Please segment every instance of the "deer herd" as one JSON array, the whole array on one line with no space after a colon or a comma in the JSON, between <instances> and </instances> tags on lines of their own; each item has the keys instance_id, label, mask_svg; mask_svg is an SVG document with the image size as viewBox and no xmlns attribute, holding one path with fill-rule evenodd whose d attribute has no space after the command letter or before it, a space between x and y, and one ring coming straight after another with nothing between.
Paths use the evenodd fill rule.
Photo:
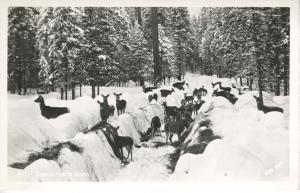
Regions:
<instances>
[{"instance_id":1,"label":"deer herd","mask_svg":"<svg viewBox=\"0 0 300 193\"><path fill-rule=\"evenodd\" d=\"M182 136L182 132L189 128L192 122L193 122L192 115L197 115L200 108L206 102L201 99L209 93L202 85L200 88L195 88L190 96L185 94L180 107L174 106L168 106L166 102L161 103L164 109L164 128L166 139L166 144L170 143L174 146L172 139L173 135L177 135L179 143L183 142ZM130 155L132 161L132 150L134 142L132 138L128 136L119 136L118 131L119 127L112 127L112 133L114 137L115 143L122 158L122 163L124 158L127 160ZM48 119L54 119L63 114L70 113L70 109L66 107L52 107L46 105L43 97L39 95L35 102L39 103L42 116ZM233 104L239 99L231 93L232 88L236 88L241 96L242 93L240 88L238 88L233 84L231 88L222 86L222 82L216 82L211 84L213 89L212 96L219 97L223 97ZM102 120L106 125L109 116L114 116L115 106L109 105L108 100L109 94L105 95L101 94L104 102L96 101L100 106L100 115ZM154 116L151 121L150 126L147 133L151 139L157 135L161 136L161 131L162 121L158 116ZM283 109L279 107L275 107L265 106L260 98L256 96L253 96L256 102L258 110L266 113L274 111L283 113ZM184 91L184 86L189 84L184 82L177 82L173 84L171 89L160 89L160 95L162 98L172 94L176 89ZM116 107L118 116L125 113L127 101L123 99L121 99L122 93L113 93L116 100ZM153 100L158 101L158 93L148 95L149 103ZM147 93L160 88L154 87L143 87L143 92ZM124 157L123 152L123 148L126 148L128 154L127 158Z\"/></svg>"}]
</instances>

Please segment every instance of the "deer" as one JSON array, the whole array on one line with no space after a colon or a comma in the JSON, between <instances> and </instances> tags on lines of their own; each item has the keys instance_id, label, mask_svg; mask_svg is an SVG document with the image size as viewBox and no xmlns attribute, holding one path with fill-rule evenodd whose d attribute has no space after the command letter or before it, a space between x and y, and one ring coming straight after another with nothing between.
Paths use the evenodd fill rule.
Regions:
<instances>
[{"instance_id":1,"label":"deer","mask_svg":"<svg viewBox=\"0 0 300 193\"><path fill-rule=\"evenodd\" d=\"M153 91L153 90L159 88L155 86L151 87L147 87L143 86L142 89L143 87L143 92L146 93Z\"/></svg>"},{"instance_id":2,"label":"deer","mask_svg":"<svg viewBox=\"0 0 300 193\"><path fill-rule=\"evenodd\" d=\"M189 103L193 101L194 100L194 96L193 95L191 96L187 96L187 93L185 93L184 96L186 102Z\"/></svg>"},{"instance_id":3,"label":"deer","mask_svg":"<svg viewBox=\"0 0 300 193\"><path fill-rule=\"evenodd\" d=\"M121 97L122 93L118 94L114 93L114 94L116 97L116 103L118 115L121 114L125 113L126 105L126 101L124 100L120 100L120 95Z\"/></svg>"},{"instance_id":4,"label":"deer","mask_svg":"<svg viewBox=\"0 0 300 193\"><path fill-rule=\"evenodd\" d=\"M166 119L170 119L170 117L174 117L176 116L178 112L178 108L175 106L168 106L167 107L166 102L165 102L162 104L165 110Z\"/></svg>"},{"instance_id":5,"label":"deer","mask_svg":"<svg viewBox=\"0 0 300 193\"><path fill-rule=\"evenodd\" d=\"M49 119L57 118L59 116L70 112L70 109L66 107L56 107L46 106L44 100L44 99L40 94L37 99L33 101L40 104L41 115L46 118Z\"/></svg>"},{"instance_id":6,"label":"deer","mask_svg":"<svg viewBox=\"0 0 300 193\"><path fill-rule=\"evenodd\" d=\"M155 133L159 133L160 136L161 134L160 129L161 125L160 118L158 116L154 116L151 121L150 129L151 131L151 137L153 138L155 135Z\"/></svg>"},{"instance_id":7,"label":"deer","mask_svg":"<svg viewBox=\"0 0 300 193\"><path fill-rule=\"evenodd\" d=\"M170 89L172 90L161 89L160 91L161 93L161 97L166 97L172 93L173 91L174 93L174 88Z\"/></svg>"},{"instance_id":8,"label":"deer","mask_svg":"<svg viewBox=\"0 0 300 193\"><path fill-rule=\"evenodd\" d=\"M263 102L260 97L258 97L254 95L253 96L256 101L258 110L260 111L264 111L262 112L267 113L275 111L283 113L284 112L282 108L279 107L267 106L264 105Z\"/></svg>"},{"instance_id":9,"label":"deer","mask_svg":"<svg viewBox=\"0 0 300 193\"><path fill-rule=\"evenodd\" d=\"M118 131L120 127L118 126L116 127L112 127L111 131L113 135L115 143L122 157L121 162L122 160L122 164L124 160L123 148L125 148L127 150L128 154L126 159L128 159L130 155L132 162L132 151L134 143L133 139L131 137L127 136L120 136L118 135Z\"/></svg>"},{"instance_id":10,"label":"deer","mask_svg":"<svg viewBox=\"0 0 300 193\"><path fill-rule=\"evenodd\" d=\"M232 92L231 91L231 88L229 87L222 87L222 83L221 82L218 82L214 84L219 84L219 88L222 90L223 90L228 93Z\"/></svg>"},{"instance_id":11,"label":"deer","mask_svg":"<svg viewBox=\"0 0 300 193\"><path fill-rule=\"evenodd\" d=\"M222 83L220 81L213 83L212 81L211 85L212 83L212 87L213 89L216 85Z\"/></svg>"},{"instance_id":12,"label":"deer","mask_svg":"<svg viewBox=\"0 0 300 193\"><path fill-rule=\"evenodd\" d=\"M155 92L153 95L148 95L148 99L150 103L153 99L157 101L158 100L158 96Z\"/></svg>"},{"instance_id":13,"label":"deer","mask_svg":"<svg viewBox=\"0 0 300 193\"><path fill-rule=\"evenodd\" d=\"M227 92L223 90L219 91L215 90L212 95L213 96L221 96L225 98L230 102L233 104L235 104L238 99L239 98L236 98L233 94L229 93L227 93Z\"/></svg>"},{"instance_id":14,"label":"deer","mask_svg":"<svg viewBox=\"0 0 300 193\"><path fill-rule=\"evenodd\" d=\"M241 92L241 88L237 88L238 92L239 95L243 95L244 93Z\"/></svg>"},{"instance_id":15,"label":"deer","mask_svg":"<svg viewBox=\"0 0 300 193\"><path fill-rule=\"evenodd\" d=\"M184 113L178 113L177 117L175 121L170 121L166 123L164 128L166 133L166 144L168 144L169 139L172 145L173 144L172 139L172 138L175 133L178 137L178 141L179 139L180 143L182 142L181 135L181 134L185 129L189 127L189 124L185 117Z\"/></svg>"},{"instance_id":16,"label":"deer","mask_svg":"<svg viewBox=\"0 0 300 193\"><path fill-rule=\"evenodd\" d=\"M204 96L208 93L207 88L206 90L202 84L202 87L198 89L198 90L202 96Z\"/></svg>"},{"instance_id":17,"label":"deer","mask_svg":"<svg viewBox=\"0 0 300 193\"><path fill-rule=\"evenodd\" d=\"M108 103L108 99L109 95L108 93L106 96L102 94L101 95L103 98L104 107L109 109L109 115L113 115L112 116L114 115L115 107L113 105L109 105Z\"/></svg>"},{"instance_id":18,"label":"deer","mask_svg":"<svg viewBox=\"0 0 300 193\"><path fill-rule=\"evenodd\" d=\"M185 81L181 82L177 82L173 84L173 88L174 87L180 90L184 90L183 84L184 86L185 82Z\"/></svg>"}]
</instances>

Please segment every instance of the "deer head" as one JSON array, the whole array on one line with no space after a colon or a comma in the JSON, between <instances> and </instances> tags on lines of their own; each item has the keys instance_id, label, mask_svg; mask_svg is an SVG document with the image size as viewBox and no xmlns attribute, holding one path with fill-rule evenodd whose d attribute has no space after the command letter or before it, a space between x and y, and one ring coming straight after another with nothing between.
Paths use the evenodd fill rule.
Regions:
<instances>
[{"instance_id":1,"label":"deer head","mask_svg":"<svg viewBox=\"0 0 300 193\"><path fill-rule=\"evenodd\" d=\"M39 97L35 100L33 101L39 103L41 102L44 102L44 100L42 96L40 95L37 96Z\"/></svg>"},{"instance_id":2,"label":"deer head","mask_svg":"<svg viewBox=\"0 0 300 193\"><path fill-rule=\"evenodd\" d=\"M121 95L123 94L121 93L119 94L113 93L116 97L117 100L119 100Z\"/></svg>"}]
</instances>

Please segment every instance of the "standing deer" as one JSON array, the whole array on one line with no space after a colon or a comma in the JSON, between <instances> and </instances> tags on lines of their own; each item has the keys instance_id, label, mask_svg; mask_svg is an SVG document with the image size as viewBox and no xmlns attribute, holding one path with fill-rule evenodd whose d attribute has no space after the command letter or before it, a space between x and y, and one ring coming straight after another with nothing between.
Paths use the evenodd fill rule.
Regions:
<instances>
[{"instance_id":1,"label":"standing deer","mask_svg":"<svg viewBox=\"0 0 300 193\"><path fill-rule=\"evenodd\" d=\"M131 162L132 160L132 150L134 142L132 138L128 136L119 136L118 133L119 126L116 127L112 127L112 129L111 130L114 137L115 143L122 157L122 164L123 162L124 156L123 152L123 148L127 148L126 149L128 153L126 160L127 159L128 159L130 154L131 158Z\"/></svg>"},{"instance_id":2,"label":"standing deer","mask_svg":"<svg viewBox=\"0 0 300 193\"><path fill-rule=\"evenodd\" d=\"M172 145L173 144L172 139L173 135L176 134L177 134L178 138L179 141L182 142L182 138L181 134L185 129L189 127L189 123L186 119L186 116L182 113L178 113L176 121L170 121L165 124L166 140L167 145L169 139Z\"/></svg>"},{"instance_id":3,"label":"standing deer","mask_svg":"<svg viewBox=\"0 0 300 193\"><path fill-rule=\"evenodd\" d=\"M116 97L116 103L118 115L121 114L125 113L126 105L126 101L124 100L120 100L120 95L121 97L122 93L118 94L114 93L114 94Z\"/></svg>"},{"instance_id":4,"label":"standing deer","mask_svg":"<svg viewBox=\"0 0 300 193\"><path fill-rule=\"evenodd\" d=\"M115 107L113 105L109 105L108 103L108 99L109 95L108 93L106 96L102 94L101 95L103 98L104 107L109 109L109 115L113 115L112 116L114 115Z\"/></svg>"}]
</instances>

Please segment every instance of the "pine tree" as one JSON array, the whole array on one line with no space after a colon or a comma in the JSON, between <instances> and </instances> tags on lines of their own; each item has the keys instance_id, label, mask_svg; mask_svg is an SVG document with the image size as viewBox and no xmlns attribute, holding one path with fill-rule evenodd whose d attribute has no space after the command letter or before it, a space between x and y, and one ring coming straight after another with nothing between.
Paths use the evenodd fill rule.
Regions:
<instances>
[{"instance_id":1,"label":"pine tree","mask_svg":"<svg viewBox=\"0 0 300 193\"><path fill-rule=\"evenodd\" d=\"M36 87L35 82L38 82L37 72L39 69L36 62L37 55L35 47L35 40L36 22L35 22L38 11L36 8L28 7L29 8L21 7L10 7L8 16L9 20L8 35L8 86L14 94L16 88L20 96L23 88L23 94L27 94L27 88Z\"/></svg>"}]
</instances>

